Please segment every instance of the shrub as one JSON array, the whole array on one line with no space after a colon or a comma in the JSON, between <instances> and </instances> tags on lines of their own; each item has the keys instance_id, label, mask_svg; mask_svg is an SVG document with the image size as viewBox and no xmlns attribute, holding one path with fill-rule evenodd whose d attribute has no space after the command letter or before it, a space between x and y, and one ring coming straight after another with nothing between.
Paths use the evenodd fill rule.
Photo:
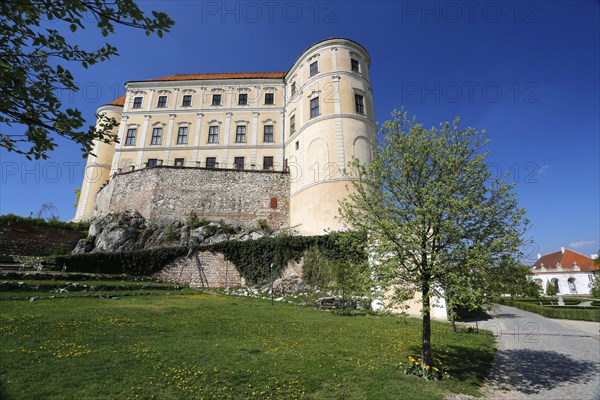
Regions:
<instances>
[{"instance_id":1,"label":"shrub","mask_svg":"<svg viewBox=\"0 0 600 400\"><path fill-rule=\"evenodd\" d=\"M186 247L167 247L162 248L110 253L101 252L61 256L52 256L47 259L47 262L60 268L66 265L68 272L104 273L107 274L126 274L134 276L147 276L159 271L166 265L179 257L186 255L188 250Z\"/></svg>"},{"instance_id":2,"label":"shrub","mask_svg":"<svg viewBox=\"0 0 600 400\"><path fill-rule=\"evenodd\" d=\"M518 308L527 311L536 313L549 318L579 320L600 322L600 310L586 307L565 306L557 307L548 307L528 302L523 302L516 300L511 300L503 298L496 299L498 303Z\"/></svg>"},{"instance_id":3,"label":"shrub","mask_svg":"<svg viewBox=\"0 0 600 400\"><path fill-rule=\"evenodd\" d=\"M557 291L554 285L552 285L550 281L548 281L546 287L546 295L551 296L556 295L557 293Z\"/></svg>"},{"instance_id":4,"label":"shrub","mask_svg":"<svg viewBox=\"0 0 600 400\"><path fill-rule=\"evenodd\" d=\"M87 231L89 228L89 222L79 222L75 223L62 221L55 219L46 220L42 218L38 218L24 217L12 214L9 214L0 216L0 226L15 224L23 224L35 226L51 227L75 231Z\"/></svg>"}]
</instances>

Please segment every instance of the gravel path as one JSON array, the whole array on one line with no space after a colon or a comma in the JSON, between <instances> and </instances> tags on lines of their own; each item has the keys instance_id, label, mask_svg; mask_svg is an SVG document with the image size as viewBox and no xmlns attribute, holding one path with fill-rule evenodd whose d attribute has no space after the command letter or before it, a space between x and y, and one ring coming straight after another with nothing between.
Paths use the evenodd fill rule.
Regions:
<instances>
[{"instance_id":1,"label":"gravel path","mask_svg":"<svg viewBox=\"0 0 600 400\"><path fill-rule=\"evenodd\" d=\"M578 329L576 321L568 327L536 314L505 306L498 306L492 314L494 319L478 323L480 327L494 332L498 342L498 348L489 377L482 391L486 399L532 399L555 400L571 399L578 400L600 400L600 338L597 327L592 323L583 323L586 329Z\"/></svg>"}]
</instances>

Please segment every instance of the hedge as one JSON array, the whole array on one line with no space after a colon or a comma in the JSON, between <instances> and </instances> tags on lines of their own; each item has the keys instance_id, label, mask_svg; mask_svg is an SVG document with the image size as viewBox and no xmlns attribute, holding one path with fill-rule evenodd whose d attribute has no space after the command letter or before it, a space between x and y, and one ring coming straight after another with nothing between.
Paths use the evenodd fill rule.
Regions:
<instances>
[{"instance_id":1,"label":"hedge","mask_svg":"<svg viewBox=\"0 0 600 400\"><path fill-rule=\"evenodd\" d=\"M55 219L46 220L42 218L23 217L13 214L9 214L5 215L0 215L0 226L3 226L15 224L23 224L35 226L50 227L76 231L88 231L90 224L87 222L79 222L75 223L62 221Z\"/></svg>"},{"instance_id":2,"label":"hedge","mask_svg":"<svg viewBox=\"0 0 600 400\"><path fill-rule=\"evenodd\" d=\"M587 307L571 307L567 306L557 307L550 307L542 306L529 302L523 302L516 300L511 300L503 298L497 299L497 303L518 308L527 311L535 313L549 318L579 320L600 322L600 309L596 309Z\"/></svg>"},{"instance_id":3,"label":"hedge","mask_svg":"<svg viewBox=\"0 0 600 400\"><path fill-rule=\"evenodd\" d=\"M129 251L127 252L112 252L114 253L103 252L80 254L61 256L52 256L47 259L47 263L54 265L60 268L64 266L70 272L102 273L107 274L125 274L133 276L147 276L159 271L166 265L179 257L186 255L189 250L185 247L167 247L163 248Z\"/></svg>"}]
</instances>

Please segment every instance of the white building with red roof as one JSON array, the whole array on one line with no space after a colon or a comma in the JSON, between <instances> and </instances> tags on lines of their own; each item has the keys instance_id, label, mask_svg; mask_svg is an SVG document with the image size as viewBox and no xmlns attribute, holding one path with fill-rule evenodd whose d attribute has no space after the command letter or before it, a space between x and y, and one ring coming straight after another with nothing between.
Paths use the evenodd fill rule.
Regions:
<instances>
[{"instance_id":1,"label":"white building with red roof","mask_svg":"<svg viewBox=\"0 0 600 400\"><path fill-rule=\"evenodd\" d=\"M543 255L538 255L538 259L531 268L534 275L534 280L541 288L545 294L548 283L555 287L557 294L590 294L591 290L590 287L595 278L593 273L597 268L594 264L593 258L562 247L560 251Z\"/></svg>"}]
</instances>

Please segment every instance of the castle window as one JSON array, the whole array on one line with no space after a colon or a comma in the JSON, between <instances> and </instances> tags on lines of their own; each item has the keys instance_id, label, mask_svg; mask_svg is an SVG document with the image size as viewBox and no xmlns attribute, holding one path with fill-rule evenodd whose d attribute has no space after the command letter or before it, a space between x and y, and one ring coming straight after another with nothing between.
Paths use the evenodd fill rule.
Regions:
<instances>
[{"instance_id":1,"label":"castle window","mask_svg":"<svg viewBox=\"0 0 600 400\"><path fill-rule=\"evenodd\" d=\"M246 93L240 93L238 96L238 104L241 105L246 105L248 104L247 100L248 96Z\"/></svg>"},{"instance_id":2,"label":"castle window","mask_svg":"<svg viewBox=\"0 0 600 400\"><path fill-rule=\"evenodd\" d=\"M291 86L291 97L293 97L296 93L297 89L296 82L293 82Z\"/></svg>"},{"instance_id":3,"label":"castle window","mask_svg":"<svg viewBox=\"0 0 600 400\"><path fill-rule=\"evenodd\" d=\"M310 77L314 76L315 75L319 72L318 69L318 61L316 61L310 64Z\"/></svg>"},{"instance_id":4,"label":"castle window","mask_svg":"<svg viewBox=\"0 0 600 400\"><path fill-rule=\"evenodd\" d=\"M162 95L158 97L157 109L158 108L165 108L166 106L167 100L167 96L163 95Z\"/></svg>"},{"instance_id":5,"label":"castle window","mask_svg":"<svg viewBox=\"0 0 600 400\"><path fill-rule=\"evenodd\" d=\"M212 99L212 106L217 106L221 105L221 94L213 94Z\"/></svg>"},{"instance_id":6,"label":"castle window","mask_svg":"<svg viewBox=\"0 0 600 400\"><path fill-rule=\"evenodd\" d=\"M294 134L296 130L295 119L295 115L294 115L290 117L290 135L292 135Z\"/></svg>"},{"instance_id":7,"label":"castle window","mask_svg":"<svg viewBox=\"0 0 600 400\"><path fill-rule=\"evenodd\" d=\"M269 143L274 142L273 131L273 125L265 125L264 128L264 141L265 143Z\"/></svg>"},{"instance_id":8,"label":"castle window","mask_svg":"<svg viewBox=\"0 0 600 400\"><path fill-rule=\"evenodd\" d=\"M274 161L272 156L265 156L263 159L263 170L272 170L274 165Z\"/></svg>"},{"instance_id":9,"label":"castle window","mask_svg":"<svg viewBox=\"0 0 600 400\"><path fill-rule=\"evenodd\" d=\"M244 168L244 157L235 157L234 160L234 168L239 170L243 170Z\"/></svg>"},{"instance_id":10,"label":"castle window","mask_svg":"<svg viewBox=\"0 0 600 400\"><path fill-rule=\"evenodd\" d=\"M319 116L319 97L316 97L310 100L310 118L313 118Z\"/></svg>"},{"instance_id":11,"label":"castle window","mask_svg":"<svg viewBox=\"0 0 600 400\"><path fill-rule=\"evenodd\" d=\"M135 96L134 99L132 107L134 109L138 109L142 108L142 99L144 99L140 96Z\"/></svg>"},{"instance_id":12,"label":"castle window","mask_svg":"<svg viewBox=\"0 0 600 400\"><path fill-rule=\"evenodd\" d=\"M271 198L270 205L271 209L276 209L278 205L278 201L276 197L272 197L274 198Z\"/></svg>"},{"instance_id":13,"label":"castle window","mask_svg":"<svg viewBox=\"0 0 600 400\"><path fill-rule=\"evenodd\" d=\"M245 143L246 141L246 126L237 126L236 131L236 143Z\"/></svg>"},{"instance_id":14,"label":"castle window","mask_svg":"<svg viewBox=\"0 0 600 400\"><path fill-rule=\"evenodd\" d=\"M147 166L148 164L148 167L156 166L158 164L158 160L155 158L151 159L148 159Z\"/></svg>"},{"instance_id":15,"label":"castle window","mask_svg":"<svg viewBox=\"0 0 600 400\"><path fill-rule=\"evenodd\" d=\"M364 114L364 98L362 95L356 94L355 95L355 106L356 112L360 114Z\"/></svg>"},{"instance_id":16,"label":"castle window","mask_svg":"<svg viewBox=\"0 0 600 400\"><path fill-rule=\"evenodd\" d=\"M129 128L127 132L125 143L126 146L134 146L135 144L135 142L137 130L136 128Z\"/></svg>"},{"instance_id":17,"label":"castle window","mask_svg":"<svg viewBox=\"0 0 600 400\"><path fill-rule=\"evenodd\" d=\"M299 150L299 141L296 141L295 144L295 150Z\"/></svg>"},{"instance_id":18,"label":"castle window","mask_svg":"<svg viewBox=\"0 0 600 400\"><path fill-rule=\"evenodd\" d=\"M273 105L274 103L274 94L272 93L265 93L265 104L268 105Z\"/></svg>"},{"instance_id":19,"label":"castle window","mask_svg":"<svg viewBox=\"0 0 600 400\"><path fill-rule=\"evenodd\" d=\"M359 72L359 64L358 60L354 59L351 59L351 70L354 72Z\"/></svg>"},{"instance_id":20,"label":"castle window","mask_svg":"<svg viewBox=\"0 0 600 400\"><path fill-rule=\"evenodd\" d=\"M184 166L185 160L184 158L175 158L174 165L177 166Z\"/></svg>"},{"instance_id":21,"label":"castle window","mask_svg":"<svg viewBox=\"0 0 600 400\"><path fill-rule=\"evenodd\" d=\"M207 157L206 160L206 168L215 168L216 166L216 157Z\"/></svg>"},{"instance_id":22,"label":"castle window","mask_svg":"<svg viewBox=\"0 0 600 400\"><path fill-rule=\"evenodd\" d=\"M218 126L210 126L209 128L208 143L218 143Z\"/></svg>"},{"instance_id":23,"label":"castle window","mask_svg":"<svg viewBox=\"0 0 600 400\"><path fill-rule=\"evenodd\" d=\"M153 129L151 140L151 145L161 145L162 129L161 127L157 127Z\"/></svg>"},{"instance_id":24,"label":"castle window","mask_svg":"<svg viewBox=\"0 0 600 400\"><path fill-rule=\"evenodd\" d=\"M184 127L179 127L178 132L177 140L177 144L187 144L188 140L188 127L182 126Z\"/></svg>"},{"instance_id":25,"label":"castle window","mask_svg":"<svg viewBox=\"0 0 600 400\"><path fill-rule=\"evenodd\" d=\"M183 98L182 103L182 107L191 107L192 95L184 95Z\"/></svg>"}]
</instances>

